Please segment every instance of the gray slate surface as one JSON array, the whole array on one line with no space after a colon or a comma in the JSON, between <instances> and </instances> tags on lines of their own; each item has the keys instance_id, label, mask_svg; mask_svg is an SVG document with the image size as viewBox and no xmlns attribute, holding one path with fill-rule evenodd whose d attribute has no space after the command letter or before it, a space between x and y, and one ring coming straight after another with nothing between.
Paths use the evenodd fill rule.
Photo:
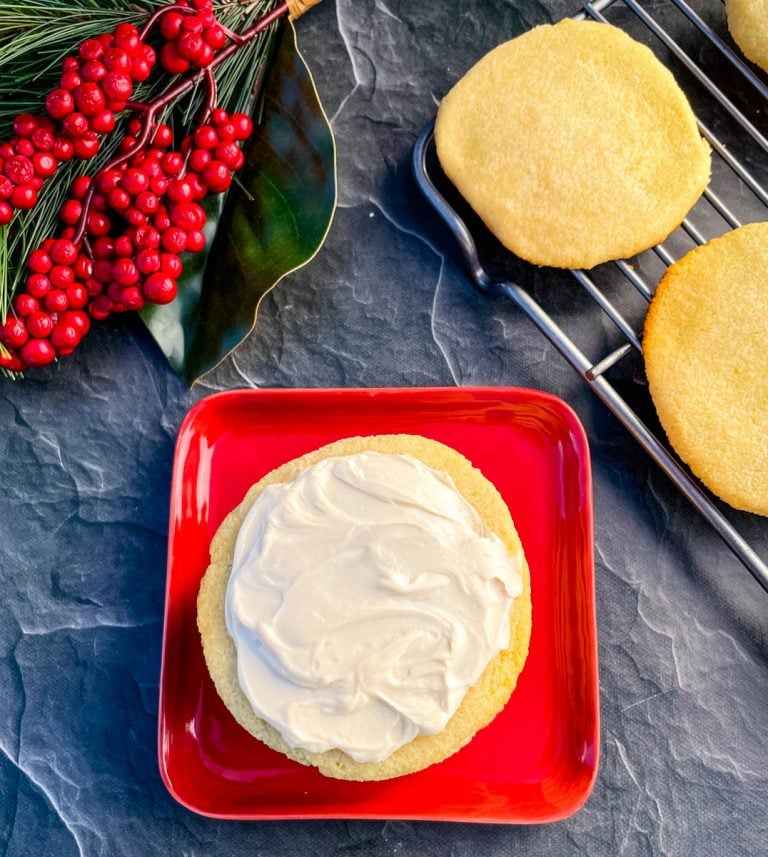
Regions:
<instances>
[{"instance_id":1,"label":"gray slate surface","mask_svg":"<svg viewBox=\"0 0 768 857\"><path fill-rule=\"evenodd\" d=\"M264 304L258 328L242 349L194 392L185 391L138 322L102 324L74 357L21 383L0 385L3 508L0 529L0 854L21 855L375 855L735 855L768 854L768 666L768 600L758 586L517 311L475 295L452 255L444 233L417 197L409 176L409 149L441 96L471 63L496 43L538 23L573 13L577 6L557 0L474 0L434 3L363 0L328 0L300 23L302 42L334 125L339 147L340 206L325 248L309 266L282 284ZM594 459L598 612L603 730L600 776L585 809L566 822L533 828L383 822L227 823L199 818L174 803L159 780L155 746L169 482L175 432L186 409L202 394L235 386L529 385L551 391L571 402L588 429ZM597 324L597 348L610 341L609 329L589 312L566 277L524 272L532 287L578 330ZM768 556L768 523L745 515L733 517ZM704 3L709 18L723 32L721 4ZM688 34L688 43L698 55L699 37ZM754 156L756 170L768 159Z\"/></svg>"}]
</instances>

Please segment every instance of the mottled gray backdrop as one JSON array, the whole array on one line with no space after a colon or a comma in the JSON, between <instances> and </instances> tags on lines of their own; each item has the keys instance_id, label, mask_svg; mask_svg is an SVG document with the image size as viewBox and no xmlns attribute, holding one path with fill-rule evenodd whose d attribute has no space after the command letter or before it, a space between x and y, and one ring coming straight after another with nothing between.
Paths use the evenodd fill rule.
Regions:
<instances>
[{"instance_id":1,"label":"mottled gray backdrop","mask_svg":"<svg viewBox=\"0 0 768 857\"><path fill-rule=\"evenodd\" d=\"M494 45L536 24L576 12L576 4L553 0L443 0L328 0L299 23L301 40L339 141L339 207L326 246L312 263L280 285L264 303L257 330L237 353L191 394L169 370L150 337L136 321L100 325L73 357L20 383L0 382L0 486L0 854L45 855L411 855L747 855L768 853L768 664L768 598L513 306L476 296L453 257L445 235L412 189L409 150L442 95L469 65ZM599 778L593 795L581 813L560 824L529 828L391 822L227 823L200 818L174 803L159 780L155 747L169 483L175 433L186 409L200 395L235 386L453 385L526 385L551 391L571 402L589 430L595 473L597 584L603 729ZM581 300L568 276L520 273L575 331L594 330L596 349L611 343L612 333ZM768 522L744 515L733 518L768 556ZM722 3L698 0L718 32L724 33ZM713 58L696 33L681 29L693 55ZM744 151L756 170L765 169L767 157ZM670 3L653 3L671 22ZM627 389L641 389L625 371Z\"/></svg>"}]
</instances>

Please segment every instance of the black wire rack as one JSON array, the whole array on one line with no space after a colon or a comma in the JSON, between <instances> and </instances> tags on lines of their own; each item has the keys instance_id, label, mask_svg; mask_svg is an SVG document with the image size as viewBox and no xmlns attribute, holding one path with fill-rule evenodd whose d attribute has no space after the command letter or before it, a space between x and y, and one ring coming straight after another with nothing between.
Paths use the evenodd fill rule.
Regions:
<instances>
[{"instance_id":1,"label":"black wire rack","mask_svg":"<svg viewBox=\"0 0 768 857\"><path fill-rule=\"evenodd\" d=\"M576 18L610 21L642 39L679 75L690 76L694 90L692 101L701 133L713 150L712 181L697 205L672 236L633 261L620 260L589 272L574 269L570 273L617 332L615 342L599 359L591 359L531 292L504 276L495 275L478 249L478 233L484 230L451 188L440 170L434 151L434 121L423 130L414 147L413 166L417 186L453 234L474 284L482 293L509 297L541 331L691 503L715 529L760 584L768 592L768 566L664 442L659 438L606 374L623 361L643 352L639 331L645 310L628 313L627 289L644 308L651 299L658 279L647 257L663 269L692 246L703 244L710 237L749 222L768 219L768 174L761 182L756 167L767 165L768 141L754 121L768 106L768 86L717 33L707 19L684 0L669 0L664 4L633 0L599 0L586 4ZM671 15L684 19L684 36L673 38L669 31L681 28ZM721 3L715 3L715 17L724 18ZM747 152L741 160L733 154L734 148ZM715 71L705 70L705 59Z\"/></svg>"}]
</instances>

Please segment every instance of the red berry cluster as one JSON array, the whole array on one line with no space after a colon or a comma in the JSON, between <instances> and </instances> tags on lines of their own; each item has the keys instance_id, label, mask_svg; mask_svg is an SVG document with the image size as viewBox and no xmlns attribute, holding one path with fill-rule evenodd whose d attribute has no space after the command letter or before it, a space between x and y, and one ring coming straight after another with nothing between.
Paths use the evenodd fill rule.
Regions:
<instances>
[{"instance_id":1,"label":"red berry cluster","mask_svg":"<svg viewBox=\"0 0 768 857\"><path fill-rule=\"evenodd\" d=\"M87 176L74 181L71 198L63 204L60 215L65 226L58 239L48 239L29 256L26 289L13 299L14 314L0 329L0 340L9 356L0 355L0 367L17 373L31 366L42 366L72 352L93 321L106 318L110 313L141 309L147 302L159 304L171 302L177 294L177 282L182 270L181 252L199 252L205 245L205 214L199 203L207 194L223 192L231 183L231 172L242 167L245 158L238 144L249 137L254 127L246 114L229 115L224 109L213 109L209 123L200 126L186 138L178 151L172 150L173 134L167 125L158 126L150 144L118 167L106 168L95 177L93 188ZM75 244L76 227L84 217L88 244ZM128 132L139 133L139 121L133 119ZM129 137L122 142L128 152L136 141Z\"/></svg>"},{"instance_id":2,"label":"red berry cluster","mask_svg":"<svg viewBox=\"0 0 768 857\"><path fill-rule=\"evenodd\" d=\"M215 52L226 45L228 37L226 31L217 21L214 14L212 0L179 0L173 9L164 14L160 23L160 32L166 43L162 47L160 57L164 69L171 74L183 74L193 67L199 69L208 67L214 59Z\"/></svg>"},{"instance_id":3,"label":"red berry cluster","mask_svg":"<svg viewBox=\"0 0 768 857\"><path fill-rule=\"evenodd\" d=\"M60 87L48 93L45 102L47 116L20 115L14 120L14 138L0 146L0 226L9 223L16 209L26 210L35 206L43 182L55 172L59 164L72 158L90 159L99 151L99 135L110 133L115 125L115 113L123 110L133 94L134 83L148 79L156 60L154 48L142 42L138 30L130 24L122 23L110 34L104 34L80 44L78 55L64 59Z\"/></svg>"}]
</instances>

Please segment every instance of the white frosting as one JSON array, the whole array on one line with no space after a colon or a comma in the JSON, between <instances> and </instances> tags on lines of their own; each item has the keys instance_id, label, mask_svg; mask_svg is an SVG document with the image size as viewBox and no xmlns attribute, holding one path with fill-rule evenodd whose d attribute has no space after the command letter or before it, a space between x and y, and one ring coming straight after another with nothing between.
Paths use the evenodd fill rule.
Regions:
<instances>
[{"instance_id":1,"label":"white frosting","mask_svg":"<svg viewBox=\"0 0 768 857\"><path fill-rule=\"evenodd\" d=\"M430 468L410 456L367 452L324 460L302 471L293 482L266 487L249 510L237 539L225 605L227 626L236 646L239 683L257 715L277 729L290 746L316 752L339 748L358 761L382 761L417 735L440 733L492 658L509 644L509 615L513 599L522 592L522 554L512 555L461 495L448 475Z\"/></svg>"}]
</instances>

